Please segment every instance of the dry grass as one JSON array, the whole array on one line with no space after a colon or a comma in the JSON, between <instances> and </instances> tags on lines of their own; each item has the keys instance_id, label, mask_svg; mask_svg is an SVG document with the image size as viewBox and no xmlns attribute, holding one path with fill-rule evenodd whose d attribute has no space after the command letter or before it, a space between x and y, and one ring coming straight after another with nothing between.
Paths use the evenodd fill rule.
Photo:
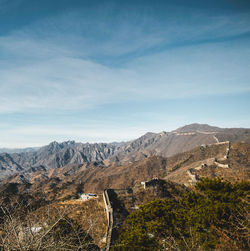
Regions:
<instances>
[{"instance_id":1,"label":"dry grass","mask_svg":"<svg viewBox=\"0 0 250 251\"><path fill-rule=\"evenodd\" d=\"M107 220L102 196L98 196L100 197L96 199L91 199L86 201L78 200L69 200L61 202L54 203L50 205L39 208L35 213L39 215L40 219L48 219L48 213L51 220L59 216L57 215L63 212L70 218L74 220L77 224L81 226L83 230L87 232L93 239L95 244L102 248L106 247L103 241L106 235L107 227Z\"/></svg>"}]
</instances>

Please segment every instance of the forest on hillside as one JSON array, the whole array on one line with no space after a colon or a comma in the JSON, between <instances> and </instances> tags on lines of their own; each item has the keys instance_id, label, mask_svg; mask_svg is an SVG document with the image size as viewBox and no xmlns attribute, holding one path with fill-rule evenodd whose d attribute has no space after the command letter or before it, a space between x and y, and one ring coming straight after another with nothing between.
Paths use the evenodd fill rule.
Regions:
<instances>
[{"instance_id":1,"label":"forest on hillside","mask_svg":"<svg viewBox=\"0 0 250 251\"><path fill-rule=\"evenodd\" d=\"M206 179L202 180L190 191L181 195L180 199L171 198L165 199L158 199L140 206L139 210L132 212L127 218L121 231L118 239L112 249L113 251L118 250L202 250L247 250L249 247L249 204L247 200L249 194L250 182L239 182L234 184L220 179Z\"/></svg>"}]
</instances>

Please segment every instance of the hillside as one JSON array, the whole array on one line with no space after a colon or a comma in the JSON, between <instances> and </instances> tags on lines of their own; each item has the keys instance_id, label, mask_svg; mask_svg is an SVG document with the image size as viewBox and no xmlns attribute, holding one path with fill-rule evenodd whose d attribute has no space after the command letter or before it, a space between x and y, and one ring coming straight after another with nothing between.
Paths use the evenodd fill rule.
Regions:
<instances>
[{"instance_id":1,"label":"hillside","mask_svg":"<svg viewBox=\"0 0 250 251\"><path fill-rule=\"evenodd\" d=\"M97 161L101 161L108 158L109 156L113 154L117 146L115 145L102 143L98 144L81 143L77 143L73 141L62 142L64 143L53 142L46 146L40 148L36 151L9 154L5 153L0 154L0 179L4 178L23 170L27 170L32 171L32 168L45 168L48 170L54 168L59 168L65 166L69 164L79 164L92 162Z\"/></svg>"},{"instance_id":2,"label":"hillside","mask_svg":"<svg viewBox=\"0 0 250 251\"><path fill-rule=\"evenodd\" d=\"M250 182L237 182L233 184L229 182L218 179L202 179L197 185L184 193L180 193L178 197L169 196L164 199L160 197L143 205L140 205L138 209L130 212L122 222L118 236L111 250L143 250L147 251L156 250L205 250L249 250L249 207L248 200ZM147 187L147 192L150 192Z\"/></svg>"},{"instance_id":3,"label":"hillside","mask_svg":"<svg viewBox=\"0 0 250 251\"><path fill-rule=\"evenodd\" d=\"M180 128L171 132L151 133L147 133L139 138L128 142L114 143L97 143L93 144L85 143L77 143L73 141L69 141L61 143L53 142L48 145L32 151L17 153L0 153L0 180L17 173L24 172L32 172L37 169L46 169L48 173L50 169L59 168L72 164L80 165L89 163L102 162L102 166L114 166L125 165L132 162L144 159L151 156L169 157L179 153L185 152L203 144L210 144L227 141L236 142L243 142L250 143L250 129L233 128L229 129L224 129L207 125L197 124L192 124Z\"/></svg>"},{"instance_id":4,"label":"hillside","mask_svg":"<svg viewBox=\"0 0 250 251\"><path fill-rule=\"evenodd\" d=\"M219 177L237 184L238 181L249 181L250 173L250 144L242 143L221 142L207 145L204 144L191 150L170 157L154 156L122 165L107 166L102 162L87 162L83 164L71 164L61 167L49 169L42 166L33 167L4 179L0 185L0 204L15 211L16 216L22 224L23 231L27 231L27 223L34 229L42 226L42 232L35 233L31 243L28 235L24 235L29 239L22 239L22 246L35 245L34 241L40 242L40 236L46 233L46 244L66 247L70 250L75 250L81 240L81 245L85 245L90 250L98 250L105 247L109 227L102 195L104 189L110 188L109 193L114 218L113 222L112 241L114 250L119 250L119 245L132 245L130 241L130 232L126 228L129 219L136 219L138 213L142 217L146 216L145 222L150 221L144 226L149 227L147 231L158 237L152 241L152 246L145 245L151 248L144 250L152 250L157 246L165 246L164 238L160 235L161 231L160 222L167 219L157 217L165 214L167 218L169 211L173 215L172 224L179 214L185 220L184 229L192 229L196 234L200 234L200 230L197 230L202 219L201 215L210 210L206 222L213 226L212 217L217 217L213 210L227 210L227 206L235 208L229 193L225 193L231 200L226 199L227 204L221 203L219 208L213 204L214 199L204 197L201 191L194 196L193 192L197 189L195 185L205 177L213 178ZM184 233L189 245L206 245L204 251L216 246L221 247L227 246L227 240L224 235L213 232L211 242L204 242L203 237L197 236L193 241L191 233ZM84 202L78 198L84 192L96 193L100 197ZM245 231L238 241L238 236L232 235L238 242L231 243L236 246L246 247ZM16 205L29 205L31 212L25 212L23 217L17 209ZM132 225L137 229L134 234L133 228L129 227L136 238L140 238L140 224L137 222ZM182 238L177 234L180 229L171 226L175 231L175 237L179 245L183 245ZM13 235L12 225L4 225L4 231ZM144 246L145 242L133 240L134 245ZM63 239L58 243L52 242L56 235ZM152 219L157 219L156 225L151 229ZM229 229L233 235L232 224L223 230ZM189 217L197 217L197 221L193 220L188 222ZM19 244L14 241L10 244L16 248ZM148 236L144 236L147 243L151 243ZM220 241L216 242L214 236L218 236ZM214 179L222 184L229 183ZM219 216L218 220L222 220L224 216ZM2 215L4 223L6 217ZM207 229L206 224L201 227ZM194 204L190 202L197 200ZM205 204L209 201L209 205Z\"/></svg>"},{"instance_id":5,"label":"hillside","mask_svg":"<svg viewBox=\"0 0 250 251\"><path fill-rule=\"evenodd\" d=\"M27 172L20 175L16 174L2 181L0 188L1 200L10 201L19 199L43 201L65 200L71 198L77 198L81 192L102 192L105 188L122 189L137 186L143 181L150 180L155 177L175 182L189 186L193 184L202 177L220 177L234 182L238 180L248 180L250 176L249 172L250 162L250 144L244 143L231 143L226 142L224 143L200 146L184 153L181 153L171 157L166 158L159 156L148 157L142 160L119 166L106 167L103 163L87 163L79 165L69 165L59 168L48 170L44 168L39 168L35 169L31 172Z\"/></svg>"},{"instance_id":6,"label":"hillside","mask_svg":"<svg viewBox=\"0 0 250 251\"><path fill-rule=\"evenodd\" d=\"M0 250L98 250L105 247L106 241L107 222L104 204L101 193L97 198L86 201L78 200L69 200L62 202L55 202L45 205L41 205L36 208L26 204L17 204L13 207L10 208L4 205L1 205L0 212Z\"/></svg>"}]
</instances>

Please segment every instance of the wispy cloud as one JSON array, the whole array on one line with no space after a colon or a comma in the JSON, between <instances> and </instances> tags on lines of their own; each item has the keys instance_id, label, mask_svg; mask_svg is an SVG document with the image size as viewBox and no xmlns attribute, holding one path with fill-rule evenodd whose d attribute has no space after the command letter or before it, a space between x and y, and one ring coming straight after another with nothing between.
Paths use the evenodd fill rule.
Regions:
<instances>
[{"instance_id":1,"label":"wispy cloud","mask_svg":"<svg viewBox=\"0 0 250 251\"><path fill-rule=\"evenodd\" d=\"M58 12L54 15L40 16L36 20L0 36L0 115L23 113L23 119L33 113L67 113L72 111L89 112L94 111L98 107L124 105L135 102L143 102L147 101L158 102L204 96L219 97L225 95L250 93L250 59L249 39L247 35L250 31L250 16L248 12L211 12L204 9L195 9L188 7L178 7L171 5L159 13L149 7L133 8L129 6L120 9L113 3L83 8L79 10L72 9ZM17 138L20 145L26 136L30 135L30 146L39 140L34 135L41 134L39 142L43 142L42 137L49 139L53 136L59 140L66 137L72 138L85 136L90 140L106 140L110 141L112 137L118 139L130 138L142 132L140 127L124 124L120 130L128 128L128 132L121 137L118 125L115 129L108 125L101 124L100 128L90 129L94 127L94 123L87 122L88 128L76 128L71 132L65 127L51 127L52 121L43 121L43 126L31 125L15 125L11 130L3 129L7 134ZM0 133L0 140L8 143L8 137ZM231 39L245 34L247 38L236 40ZM0 10L7 2L0 0ZM181 117L181 111L177 111L177 118ZM71 124L77 124L77 117ZM145 107L145 113L148 113L148 107ZM157 128L151 124L148 128ZM169 119L176 118L172 114ZM100 109L100 113L107 113ZM161 112L159 116L166 115Z\"/></svg>"},{"instance_id":2,"label":"wispy cloud","mask_svg":"<svg viewBox=\"0 0 250 251\"><path fill-rule=\"evenodd\" d=\"M0 76L1 83L0 88L1 95L0 99L1 103L0 112L5 112L27 111L31 109L88 109L94 106L109 103L149 99L174 99L190 97L200 95L215 95L228 94L238 92L250 92L249 79L249 63L250 51L244 43L240 48L232 43L227 45L223 44L192 46L172 50L162 53L143 57L134 60L119 68L108 67L91 61L65 55L59 52L54 52L54 58L49 56L43 60L35 59L17 63L11 62L5 65L1 62ZM41 47L39 42L37 48Z\"/></svg>"}]
</instances>

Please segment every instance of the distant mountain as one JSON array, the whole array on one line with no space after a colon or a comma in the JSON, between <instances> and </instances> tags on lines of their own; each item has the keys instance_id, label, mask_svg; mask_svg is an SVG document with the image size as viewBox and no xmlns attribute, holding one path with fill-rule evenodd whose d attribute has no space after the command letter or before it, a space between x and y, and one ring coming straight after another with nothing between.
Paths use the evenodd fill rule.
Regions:
<instances>
[{"instance_id":1,"label":"distant mountain","mask_svg":"<svg viewBox=\"0 0 250 251\"><path fill-rule=\"evenodd\" d=\"M192 125L187 125L171 132L151 133L147 133L141 137L135 140L126 143L118 149L116 150L115 155L110 157L110 164L115 163L123 164L134 161L143 159L150 156L156 156L169 157L174 155L178 153L184 152L192 149L203 144L213 144L226 141L237 142L243 141L250 144L250 129L236 128L225 129L216 127L210 126L206 124L190 124Z\"/></svg>"},{"instance_id":2,"label":"distant mountain","mask_svg":"<svg viewBox=\"0 0 250 251\"><path fill-rule=\"evenodd\" d=\"M166 158L159 156L148 157L142 160L120 166L107 167L100 163L70 164L60 168L54 168L49 170L41 167L35 168L31 171L13 175L0 183L0 200L14 200L19 199L52 201L57 200L64 200L72 197L77 197L79 193L86 192L101 192L107 188L124 189L124 188L141 186L141 182L150 180L154 178L158 178L188 186L193 184L203 177L210 177L208 178L220 177L233 182L240 180L248 180L250 176L249 170L250 166L250 144L244 143L232 143L227 142L223 143L197 147L189 151Z\"/></svg>"},{"instance_id":3,"label":"distant mountain","mask_svg":"<svg viewBox=\"0 0 250 251\"><path fill-rule=\"evenodd\" d=\"M33 152L39 149L39 147L30 147L26 148L0 148L0 153L16 153L29 152Z\"/></svg>"},{"instance_id":4,"label":"distant mountain","mask_svg":"<svg viewBox=\"0 0 250 251\"><path fill-rule=\"evenodd\" d=\"M157 156L168 157L187 151L204 144L213 144L226 141L237 142L243 141L250 144L250 129L234 128L228 129L224 129L207 125L197 124L191 124L170 132L153 133L149 132L137 139L128 142L116 143L97 143L93 144L87 143L77 143L73 141L69 141L61 143L53 142L46 146L40 148L34 151L23 152L19 153L0 153L0 180L16 173L22 172L36 168L44 168L48 170L55 168L60 168L69 164L100 163L104 166L115 166L122 165L146 158L152 156Z\"/></svg>"},{"instance_id":5,"label":"distant mountain","mask_svg":"<svg viewBox=\"0 0 250 251\"><path fill-rule=\"evenodd\" d=\"M195 132L199 131L212 132L218 132L224 129L218 127L207 125L209 124L202 124L194 123L192 124L186 125L175 130L174 132L180 132L178 133L184 132L182 133L187 132Z\"/></svg>"},{"instance_id":6,"label":"distant mountain","mask_svg":"<svg viewBox=\"0 0 250 251\"><path fill-rule=\"evenodd\" d=\"M77 143L73 141L68 141L63 143L53 142L46 146L40 148L36 151L31 152L13 153L14 154L2 153L0 155L0 178L7 177L20 171L27 170L33 170L29 168L43 167L47 169L55 168L59 168L69 164L79 164L98 161L102 161L108 158L109 156L114 154L114 152L117 147L116 145L101 143L97 144L81 143Z\"/></svg>"}]
</instances>

